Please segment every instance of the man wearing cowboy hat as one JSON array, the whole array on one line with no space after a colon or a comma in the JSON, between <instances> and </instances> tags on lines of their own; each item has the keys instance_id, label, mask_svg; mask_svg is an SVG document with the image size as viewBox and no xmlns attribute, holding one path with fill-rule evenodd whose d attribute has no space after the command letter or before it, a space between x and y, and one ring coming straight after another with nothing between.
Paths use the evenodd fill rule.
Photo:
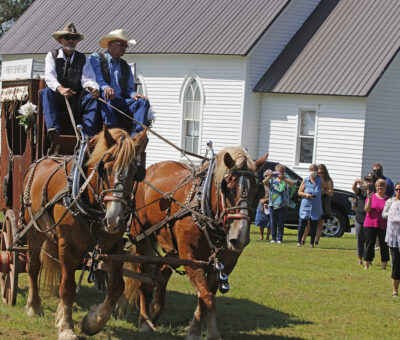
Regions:
<instances>
[{"instance_id":1,"label":"man wearing cowboy hat","mask_svg":"<svg viewBox=\"0 0 400 340\"><path fill-rule=\"evenodd\" d=\"M126 61L121 58L125 53L128 44L136 44L135 40L128 40L124 30L120 29L113 31L101 38L99 44L102 48L106 48L108 52L102 53L93 53L89 58L96 76L96 79L100 87L103 98L112 105L124 112L129 112L134 119L145 125L147 122L147 118L150 105L146 97L136 93L132 71ZM102 117L104 122L107 127L120 127L117 118L117 113L108 105L104 103L100 103ZM143 130L143 127L133 122L131 133L132 136Z\"/></svg>"},{"instance_id":2,"label":"man wearing cowboy hat","mask_svg":"<svg viewBox=\"0 0 400 340\"><path fill-rule=\"evenodd\" d=\"M78 112L82 109L82 117L83 133L88 136L92 136L98 132L97 121L97 114L98 105L96 100L99 95L99 86L96 81L94 72L88 59L85 55L75 50L77 43L83 39L83 35L77 31L73 23L68 23L63 30L54 32L51 36L63 46L48 53L45 59L45 80L48 87L41 92L41 99L49 138L53 139L55 135L59 135L61 130L65 129L64 125L68 118L68 113L65 98L68 98L73 111ZM90 92L83 93L81 101L79 99L84 87Z\"/></svg>"}]
</instances>

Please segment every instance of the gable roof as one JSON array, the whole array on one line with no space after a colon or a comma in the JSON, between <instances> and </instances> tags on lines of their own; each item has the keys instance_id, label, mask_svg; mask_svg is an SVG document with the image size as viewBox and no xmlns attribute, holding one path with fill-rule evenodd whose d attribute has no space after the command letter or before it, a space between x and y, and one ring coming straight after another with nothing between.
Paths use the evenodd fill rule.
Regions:
<instances>
[{"instance_id":1,"label":"gable roof","mask_svg":"<svg viewBox=\"0 0 400 340\"><path fill-rule=\"evenodd\" d=\"M378 1L362 0L323 0L316 8L297 33L255 86L254 91L259 92L303 94L337 95L352 96L368 96L370 92L399 51L400 45L400 0L382 0Z\"/></svg>"},{"instance_id":2,"label":"gable roof","mask_svg":"<svg viewBox=\"0 0 400 340\"><path fill-rule=\"evenodd\" d=\"M101 51L98 42L102 36L115 29L122 28L127 31L128 37L137 40L137 45L128 48L127 53L144 54L154 53L165 54L205 54L228 55L247 55L253 46L291 0L115 0L111 2L103 0L72 0L66 1L36 0L5 35L0 40L0 54L28 54L45 53L57 47L57 42L50 36L54 31L62 29L67 22L73 22L79 31L86 37L78 46L78 50L85 53Z\"/></svg>"}]
</instances>

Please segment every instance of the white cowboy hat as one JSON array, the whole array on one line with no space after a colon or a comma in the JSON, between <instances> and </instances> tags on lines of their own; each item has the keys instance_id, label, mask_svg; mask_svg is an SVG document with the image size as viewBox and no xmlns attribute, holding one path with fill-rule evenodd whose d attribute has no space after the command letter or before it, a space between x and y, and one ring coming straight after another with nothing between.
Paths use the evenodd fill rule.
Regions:
<instances>
[{"instance_id":1,"label":"white cowboy hat","mask_svg":"<svg viewBox=\"0 0 400 340\"><path fill-rule=\"evenodd\" d=\"M73 23L67 23L64 29L63 30L54 32L52 35L56 41L57 40L60 44L62 36L67 35L75 35L79 37L78 40L79 41L83 40L84 36L80 33L78 33Z\"/></svg>"},{"instance_id":2,"label":"white cowboy hat","mask_svg":"<svg viewBox=\"0 0 400 340\"><path fill-rule=\"evenodd\" d=\"M126 42L130 44L136 44L136 41L134 40L128 40L126 34L126 32L122 29L119 29L112 31L100 39L99 44L102 48L108 48L108 43L115 40L121 40Z\"/></svg>"}]
</instances>

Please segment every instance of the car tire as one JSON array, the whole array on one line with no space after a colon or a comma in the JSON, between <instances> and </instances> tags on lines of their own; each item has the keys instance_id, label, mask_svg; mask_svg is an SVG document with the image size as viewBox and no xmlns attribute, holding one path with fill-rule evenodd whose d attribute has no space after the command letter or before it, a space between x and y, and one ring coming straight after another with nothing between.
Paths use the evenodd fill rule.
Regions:
<instances>
[{"instance_id":1,"label":"car tire","mask_svg":"<svg viewBox=\"0 0 400 340\"><path fill-rule=\"evenodd\" d=\"M346 222L345 218L342 213L338 210L334 209L332 209L332 219L328 220L324 222L323 227L322 235L326 237L339 237L343 236L344 233L346 228Z\"/></svg>"}]
</instances>

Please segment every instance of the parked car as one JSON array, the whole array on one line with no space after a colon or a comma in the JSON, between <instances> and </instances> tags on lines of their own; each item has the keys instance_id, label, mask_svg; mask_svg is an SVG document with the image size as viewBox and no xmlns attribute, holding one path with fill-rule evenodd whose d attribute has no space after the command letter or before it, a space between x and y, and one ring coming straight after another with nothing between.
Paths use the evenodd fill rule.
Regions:
<instances>
[{"instance_id":1,"label":"parked car","mask_svg":"<svg viewBox=\"0 0 400 340\"><path fill-rule=\"evenodd\" d=\"M332 219L325 222L323 229L323 235L329 237L341 237L346 232L351 231L351 227L354 227L354 214L355 216L354 207L355 197L353 193L348 191L338 189L334 189L334 194L331 199L332 215ZM289 228L297 228L299 220L299 211L301 198L300 198L297 193L303 178L286 166L286 172L285 176L296 183L296 190L291 200L296 204L296 208L289 208L286 215L286 222L285 226ZM263 181L263 173L268 169L274 170L278 162L270 162L268 160L258 174L260 180Z\"/></svg>"}]
</instances>

